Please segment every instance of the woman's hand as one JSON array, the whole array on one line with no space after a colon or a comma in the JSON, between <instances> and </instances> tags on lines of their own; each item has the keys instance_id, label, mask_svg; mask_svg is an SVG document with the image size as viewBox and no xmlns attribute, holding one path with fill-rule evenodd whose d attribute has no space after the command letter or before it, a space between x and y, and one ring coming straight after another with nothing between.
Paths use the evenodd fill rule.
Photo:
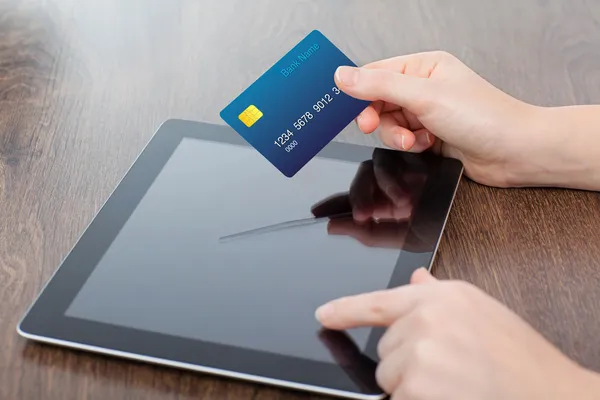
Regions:
<instances>
[{"instance_id":1,"label":"woman's hand","mask_svg":"<svg viewBox=\"0 0 600 400\"><path fill-rule=\"evenodd\" d=\"M474 180L484 184L503 187L520 185L519 178L521 167L530 161L539 147L540 140L538 127L540 108L522 102L506 94L486 81L453 56L443 52L430 52L397 57L372 63L361 68L341 67L336 71L335 80L340 89L351 96L373 102L357 119L358 126L364 133L371 133L378 127L382 141L391 148L407 151L420 152L432 147L447 156L460 159L464 163L466 174ZM550 141L549 137L543 137L544 142Z\"/></svg>"},{"instance_id":2,"label":"woman's hand","mask_svg":"<svg viewBox=\"0 0 600 400\"><path fill-rule=\"evenodd\" d=\"M576 399L580 400L600 398L599 377L581 368L561 353L520 318L494 299L473 286L459 281L438 281L425 270L421 269L414 273L410 285L388 290L334 300L317 310L317 317L325 328L340 330L363 326L384 326L389 328L378 344L380 361L377 372L378 383L393 399L436 400L454 399L469 400L487 400Z\"/></svg>"}]
</instances>

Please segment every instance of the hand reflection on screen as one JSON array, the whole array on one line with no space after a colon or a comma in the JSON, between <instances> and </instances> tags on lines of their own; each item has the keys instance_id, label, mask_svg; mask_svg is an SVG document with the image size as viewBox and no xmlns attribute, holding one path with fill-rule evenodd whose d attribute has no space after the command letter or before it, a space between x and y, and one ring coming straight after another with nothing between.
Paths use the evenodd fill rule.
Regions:
<instances>
[{"instance_id":1,"label":"hand reflection on screen","mask_svg":"<svg viewBox=\"0 0 600 400\"><path fill-rule=\"evenodd\" d=\"M349 191L332 195L318 202L311 207L313 217L286 221L230 234L219 238L220 242L226 243L235 240L323 223L327 223L327 234L332 235L341 235L351 237L366 246L399 249L416 252L431 251L435 244L439 230L434 225L431 229L427 224L427 218L421 218L417 227L412 219L414 215L415 207L419 199L427 177L427 165L418 157L414 157L396 151L381 149L375 149L371 160L361 163L350 185ZM436 211L435 204L425 204L426 215L430 209ZM433 198L429 195L429 201L424 203L430 203Z\"/></svg>"},{"instance_id":2,"label":"hand reflection on screen","mask_svg":"<svg viewBox=\"0 0 600 400\"><path fill-rule=\"evenodd\" d=\"M366 391L378 391L376 379L376 374L377 362L363 354L352 339L344 332L325 329L321 329L318 333L319 339L328 350L334 360L346 373L352 380L356 384Z\"/></svg>"},{"instance_id":3,"label":"hand reflection on screen","mask_svg":"<svg viewBox=\"0 0 600 400\"><path fill-rule=\"evenodd\" d=\"M418 243L405 243L410 227L410 220L427 176L422 169L409 164L400 153L382 149L374 149L372 160L364 161L359 167L348 192L331 196L312 206L311 210L315 218L351 212L352 218L330 219L327 229L329 234L350 236L364 245L372 247L401 248L416 246L413 250L420 251Z\"/></svg>"}]
</instances>

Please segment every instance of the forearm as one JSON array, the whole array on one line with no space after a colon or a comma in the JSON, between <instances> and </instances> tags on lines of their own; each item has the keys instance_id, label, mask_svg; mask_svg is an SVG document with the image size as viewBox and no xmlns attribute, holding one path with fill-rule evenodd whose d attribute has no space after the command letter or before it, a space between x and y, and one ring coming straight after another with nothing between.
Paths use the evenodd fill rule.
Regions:
<instances>
[{"instance_id":1,"label":"forearm","mask_svg":"<svg viewBox=\"0 0 600 400\"><path fill-rule=\"evenodd\" d=\"M516 169L513 178L516 186L548 186L600 191L600 105L596 106L580 106L545 108L541 107L535 107L529 122L527 132L523 132L524 144L520 149L523 153L521 167Z\"/></svg>"},{"instance_id":2,"label":"forearm","mask_svg":"<svg viewBox=\"0 0 600 400\"><path fill-rule=\"evenodd\" d=\"M581 379L574 382L572 382L572 386L575 390L575 393L571 392L564 398L569 399L576 398L579 400L595 400L600 398L600 375L590 370L582 369L580 376Z\"/></svg>"}]
</instances>

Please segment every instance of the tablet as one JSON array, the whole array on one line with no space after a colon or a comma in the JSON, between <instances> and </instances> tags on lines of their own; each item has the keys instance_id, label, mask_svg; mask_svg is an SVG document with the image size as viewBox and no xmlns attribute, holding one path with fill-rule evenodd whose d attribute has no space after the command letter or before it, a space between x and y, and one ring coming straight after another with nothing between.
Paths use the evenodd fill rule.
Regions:
<instances>
[{"instance_id":1,"label":"tablet","mask_svg":"<svg viewBox=\"0 0 600 400\"><path fill-rule=\"evenodd\" d=\"M20 322L18 332L28 339L136 360L336 396L359 399L383 398L375 379L377 343L384 331L380 328L361 328L341 332L322 329L313 315L318 306L334 298L407 284L414 269L431 265L463 168L459 161L428 154L413 154L336 142L330 143L292 179L284 176L229 127L171 119L163 123L73 247Z\"/></svg>"}]
</instances>

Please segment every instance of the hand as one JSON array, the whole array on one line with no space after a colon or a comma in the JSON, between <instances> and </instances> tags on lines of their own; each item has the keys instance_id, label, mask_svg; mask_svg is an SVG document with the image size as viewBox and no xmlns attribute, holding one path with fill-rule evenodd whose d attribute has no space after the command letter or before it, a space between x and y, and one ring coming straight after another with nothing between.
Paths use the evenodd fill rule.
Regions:
<instances>
[{"instance_id":1,"label":"hand","mask_svg":"<svg viewBox=\"0 0 600 400\"><path fill-rule=\"evenodd\" d=\"M341 67L336 71L335 80L340 89L351 96L374 102L357 117L358 126L365 133L370 133L378 128L381 139L387 146L398 150L421 152L431 148L447 156L459 159L464 163L466 175L479 183L495 186L518 186L519 168L528 162L539 142L533 135L538 108L520 101L504 93L490 84L454 57L444 52L429 52L397 57L372 63L361 68Z\"/></svg>"},{"instance_id":2,"label":"hand","mask_svg":"<svg viewBox=\"0 0 600 400\"><path fill-rule=\"evenodd\" d=\"M378 345L379 364L376 375L379 386L395 399L431 400L454 399L468 400L493 399L527 400L534 399L584 399L599 398L598 378L569 360L521 319L495 300L473 286L459 281L438 281L421 268L414 273L410 285L387 290L334 300L317 310L317 318L326 328L340 330L363 326L380 326L389 327Z\"/></svg>"}]
</instances>

